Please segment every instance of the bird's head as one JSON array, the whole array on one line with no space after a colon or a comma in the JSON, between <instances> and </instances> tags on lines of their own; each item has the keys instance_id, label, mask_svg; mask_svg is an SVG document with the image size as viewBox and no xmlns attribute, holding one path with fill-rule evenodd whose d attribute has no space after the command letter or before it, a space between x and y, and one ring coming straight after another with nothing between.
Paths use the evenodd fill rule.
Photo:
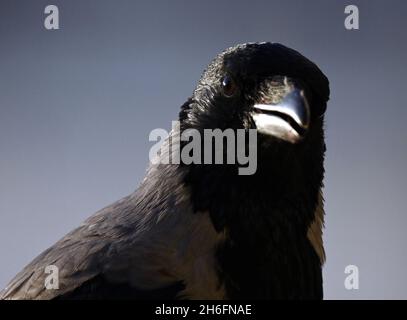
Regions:
<instances>
[{"instance_id":1,"label":"bird's head","mask_svg":"<svg viewBox=\"0 0 407 320\"><path fill-rule=\"evenodd\" d=\"M324 116L329 95L329 81L315 64L296 51L277 43L249 43L229 48L217 56L210 64L203 74L191 98L182 106L180 114L181 130L196 129L200 132L204 129L257 129L257 172L250 176L238 176L234 166L199 165L190 167L185 181L192 187L193 201L196 210L210 210L215 225L222 226L222 217L234 217L240 212L253 211L255 205L260 213L265 208L276 208L275 212L286 211L288 201L293 206L303 205L302 211L310 213L315 209L324 174L323 162L325 149L323 126ZM248 218L242 213L243 220Z\"/></svg>"},{"instance_id":2,"label":"bird's head","mask_svg":"<svg viewBox=\"0 0 407 320\"><path fill-rule=\"evenodd\" d=\"M183 128L234 129L257 129L262 144L273 145L305 144L310 141L306 138L313 136L312 132L322 132L323 118L329 94L329 81L316 65L296 51L277 43L250 43L236 46L224 51L215 58L204 73L190 101L183 106L180 114L180 118Z\"/></svg>"}]
</instances>

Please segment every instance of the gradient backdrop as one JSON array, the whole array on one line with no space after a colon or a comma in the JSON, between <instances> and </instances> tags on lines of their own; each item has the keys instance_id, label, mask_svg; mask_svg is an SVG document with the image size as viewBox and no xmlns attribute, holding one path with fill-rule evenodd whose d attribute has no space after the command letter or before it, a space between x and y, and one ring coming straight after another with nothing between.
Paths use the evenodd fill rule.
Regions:
<instances>
[{"instance_id":1,"label":"gradient backdrop","mask_svg":"<svg viewBox=\"0 0 407 320\"><path fill-rule=\"evenodd\" d=\"M234 44L251 41L274 41L293 47L318 64L330 79L332 94L327 113L326 206L326 224L325 237L327 260L324 271L325 297L329 299L407 298L406 251L406 166L407 80L406 1L299 1L182 1L0 0L0 287L4 286L24 265L95 211L132 192L141 180L148 162L149 132L158 127L169 129L181 105L191 93L205 66L220 51ZM47 4L57 4L60 11L60 30L48 31L43 28L44 9ZM360 31L349 31L344 28L344 7L350 3L358 5L360 12ZM349 291L344 288L344 268L350 264L358 265L360 274L360 290Z\"/></svg>"}]
</instances>

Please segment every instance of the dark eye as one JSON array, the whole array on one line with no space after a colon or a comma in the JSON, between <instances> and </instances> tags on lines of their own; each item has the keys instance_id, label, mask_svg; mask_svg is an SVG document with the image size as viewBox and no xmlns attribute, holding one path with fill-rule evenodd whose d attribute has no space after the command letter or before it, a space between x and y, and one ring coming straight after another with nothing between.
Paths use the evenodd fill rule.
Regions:
<instances>
[{"instance_id":1,"label":"dark eye","mask_svg":"<svg viewBox=\"0 0 407 320\"><path fill-rule=\"evenodd\" d=\"M237 85L233 78L229 76L225 76L222 80L222 86L223 94L227 97L231 97L236 93L237 89Z\"/></svg>"}]
</instances>

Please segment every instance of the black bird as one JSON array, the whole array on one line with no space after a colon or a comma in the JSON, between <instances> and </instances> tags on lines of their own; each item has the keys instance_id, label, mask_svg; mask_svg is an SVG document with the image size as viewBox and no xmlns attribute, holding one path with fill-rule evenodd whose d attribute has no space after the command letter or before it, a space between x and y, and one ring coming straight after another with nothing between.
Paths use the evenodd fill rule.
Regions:
<instances>
[{"instance_id":1,"label":"black bird","mask_svg":"<svg viewBox=\"0 0 407 320\"><path fill-rule=\"evenodd\" d=\"M207 68L192 95L182 107L179 116L180 130L193 129L257 129L257 171L252 175L238 175L238 164L151 164L145 178L135 192L98 212L35 259L16 276L0 295L4 299L211 299L321 299L323 295L321 270L325 257L322 240L322 232L324 215L322 192L324 169L323 165L325 149L323 123L329 92L329 81L316 65L296 51L277 43L249 43L230 48L218 55ZM59 269L59 289L47 289L45 285L45 267L53 265Z\"/></svg>"}]
</instances>

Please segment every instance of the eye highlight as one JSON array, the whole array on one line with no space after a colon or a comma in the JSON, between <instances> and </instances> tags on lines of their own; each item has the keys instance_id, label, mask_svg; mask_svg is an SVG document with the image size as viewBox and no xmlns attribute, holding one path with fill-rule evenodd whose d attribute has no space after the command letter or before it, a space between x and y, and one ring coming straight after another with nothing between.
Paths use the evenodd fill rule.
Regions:
<instances>
[{"instance_id":1,"label":"eye highlight","mask_svg":"<svg viewBox=\"0 0 407 320\"><path fill-rule=\"evenodd\" d=\"M226 75L222 80L221 84L224 96L228 97L232 97L237 91L238 88L236 83L232 77L228 75Z\"/></svg>"}]
</instances>

